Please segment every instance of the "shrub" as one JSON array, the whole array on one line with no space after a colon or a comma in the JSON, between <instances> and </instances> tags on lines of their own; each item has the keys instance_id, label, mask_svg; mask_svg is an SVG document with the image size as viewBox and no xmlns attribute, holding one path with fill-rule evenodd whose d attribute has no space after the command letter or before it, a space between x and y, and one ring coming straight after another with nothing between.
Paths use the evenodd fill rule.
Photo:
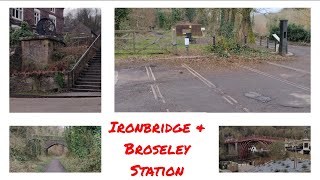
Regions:
<instances>
[{"instance_id":1,"label":"shrub","mask_svg":"<svg viewBox=\"0 0 320 180\"><path fill-rule=\"evenodd\" d=\"M308 42L309 44L311 37L311 32L305 29L304 28L302 25L290 24L288 26L288 39L289 41L298 42ZM269 38L274 40L272 34L278 34L276 35L280 36L280 28L277 26L275 26L271 28Z\"/></svg>"},{"instance_id":2,"label":"shrub","mask_svg":"<svg viewBox=\"0 0 320 180\"><path fill-rule=\"evenodd\" d=\"M30 32L30 28L28 24L28 23L23 21L21 24L21 28L12 30L10 30L10 45L14 45L18 43L19 42L21 37L26 37L33 36L33 34L31 30Z\"/></svg>"},{"instance_id":3,"label":"shrub","mask_svg":"<svg viewBox=\"0 0 320 180\"><path fill-rule=\"evenodd\" d=\"M56 72L54 78L55 81L59 87L59 89L65 88L64 87L64 83L65 85L64 78L64 77L62 73L58 72Z\"/></svg>"}]
</instances>

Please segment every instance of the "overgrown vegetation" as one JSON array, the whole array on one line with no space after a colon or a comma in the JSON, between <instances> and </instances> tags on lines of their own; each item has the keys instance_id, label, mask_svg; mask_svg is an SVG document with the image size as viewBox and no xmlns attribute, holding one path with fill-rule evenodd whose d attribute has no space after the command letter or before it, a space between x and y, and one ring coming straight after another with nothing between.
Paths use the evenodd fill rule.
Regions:
<instances>
[{"instance_id":1,"label":"overgrown vegetation","mask_svg":"<svg viewBox=\"0 0 320 180\"><path fill-rule=\"evenodd\" d=\"M132 37L128 34L117 35L118 39L122 39L116 41L116 54L124 53L129 49L133 48L132 42L134 38L136 50L137 49L141 48L138 43L146 45L147 49L142 51L145 55L153 46L147 44L152 44L152 35L156 38L160 37L159 31L167 31L169 32L163 35L166 38L161 39L162 43L155 41L157 45L164 47L164 50L157 54L173 53L171 28L172 29L178 24L190 23L197 24L201 24L205 29L201 38L205 38L207 34L208 36L206 41L211 43L200 43L199 45L212 45L212 35L216 36L218 46L214 47L213 51L218 53L221 57L227 57L230 52L241 51L239 50L245 43L255 43L255 38L252 29L252 18L253 8L218 8L214 9L204 8L174 8L168 9L164 8L144 9L143 8L137 9L116 8L115 15L116 30L155 30L154 34L150 33L143 37L148 41L148 43L143 43L144 40L140 42L138 37ZM184 40L180 41L179 39L184 39L184 37L177 36L177 48L184 48ZM195 47L196 43L189 46L190 50ZM121 44L121 40L127 42ZM132 52L130 54L136 54L138 53ZM202 53L209 53L208 51Z\"/></svg>"},{"instance_id":2,"label":"overgrown vegetation","mask_svg":"<svg viewBox=\"0 0 320 180\"><path fill-rule=\"evenodd\" d=\"M101 127L91 126L81 127L65 127L64 135L68 146L68 153L66 158L62 159L62 163L68 171L75 172L101 172Z\"/></svg>"},{"instance_id":3,"label":"overgrown vegetation","mask_svg":"<svg viewBox=\"0 0 320 180\"><path fill-rule=\"evenodd\" d=\"M10 45L15 45L20 42L20 38L24 37L28 37L33 36L33 34L27 22L23 21L22 23L21 21L21 28L14 29L10 29Z\"/></svg>"},{"instance_id":4,"label":"overgrown vegetation","mask_svg":"<svg viewBox=\"0 0 320 180\"><path fill-rule=\"evenodd\" d=\"M144 56L168 56L168 54L183 55L174 53L172 43L172 30L178 24L201 24L202 37L192 36L196 39L203 38L207 38L206 43L201 43L201 45L207 45L207 51L200 51L207 56L210 52L214 52L221 57L228 57L232 55L245 55L259 57L263 57L272 55L266 50L257 49L252 46L255 42L255 36L260 36L267 37L272 27L279 26L279 19L289 19L288 35L289 41L299 41L310 42L310 26L305 23L297 20L300 18L293 18L293 16L298 16L302 18L306 21L310 21L310 9L289 8L289 9L284 8L279 12L263 12L265 9L251 8L129 8L116 8L115 13L115 18L116 30L132 30L153 31L143 36L150 43L153 37L152 33L156 33L160 31L168 31L165 36L164 42L159 44L170 50L166 51L154 51L153 47L151 46L142 51L128 52L128 49L132 49L132 42L134 38L127 34L117 34L115 52L117 57L125 56L130 58L129 54L133 55L131 57L139 55ZM184 48L184 42L179 40L182 36L177 36L177 46L178 50ZM139 41L139 37L135 36L136 45L136 49L142 48L138 44L142 44L144 40ZM212 35L216 40L216 46L212 48ZM191 44L189 47L190 52L195 47L199 47L195 44ZM190 53L189 55L199 55ZM120 42L121 46L117 46ZM145 46L149 43L144 43Z\"/></svg>"},{"instance_id":5,"label":"overgrown vegetation","mask_svg":"<svg viewBox=\"0 0 320 180\"><path fill-rule=\"evenodd\" d=\"M59 87L59 90L63 89L65 85L64 76L61 72L56 72L54 78L55 81Z\"/></svg>"},{"instance_id":6,"label":"overgrown vegetation","mask_svg":"<svg viewBox=\"0 0 320 180\"><path fill-rule=\"evenodd\" d=\"M28 172L41 171L41 165L47 163L49 157L46 157L42 147L43 147L43 142L36 136L61 136L62 134L61 127L45 127L35 126L31 127L25 126L11 126L10 129L10 172Z\"/></svg>"},{"instance_id":7,"label":"overgrown vegetation","mask_svg":"<svg viewBox=\"0 0 320 180\"><path fill-rule=\"evenodd\" d=\"M101 172L101 127L47 127L35 126L31 127L23 126L16 127L12 126L10 129L10 172L42 172L47 164L54 158L60 160L66 170L72 172ZM67 147L56 145L50 147L47 155L44 150L45 141L49 139L56 139L65 140Z\"/></svg>"}]
</instances>

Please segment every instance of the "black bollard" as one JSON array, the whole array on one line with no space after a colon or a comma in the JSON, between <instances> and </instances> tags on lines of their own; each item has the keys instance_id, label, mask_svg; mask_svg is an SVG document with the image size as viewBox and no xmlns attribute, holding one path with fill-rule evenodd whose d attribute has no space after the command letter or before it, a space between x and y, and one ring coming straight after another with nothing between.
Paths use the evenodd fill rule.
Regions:
<instances>
[{"instance_id":1,"label":"black bollard","mask_svg":"<svg viewBox=\"0 0 320 180\"><path fill-rule=\"evenodd\" d=\"M287 34L287 30L288 20L280 20L280 37L279 50L279 54L283 56L285 56L288 52Z\"/></svg>"}]
</instances>

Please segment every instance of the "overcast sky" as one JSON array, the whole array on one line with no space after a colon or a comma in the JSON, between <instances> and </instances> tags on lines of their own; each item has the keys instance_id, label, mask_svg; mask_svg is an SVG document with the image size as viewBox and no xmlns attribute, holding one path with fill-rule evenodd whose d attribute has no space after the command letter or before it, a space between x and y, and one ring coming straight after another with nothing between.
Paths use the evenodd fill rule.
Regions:
<instances>
[{"instance_id":1,"label":"overcast sky","mask_svg":"<svg viewBox=\"0 0 320 180\"><path fill-rule=\"evenodd\" d=\"M64 11L64 16L66 16L70 11L74 16L74 14L76 11L76 9L82 9L80 8L65 8ZM100 8L96 8L98 9L101 11L101 9ZM95 8L91 8L94 9L95 9ZM99 14L99 13L98 12L98 14Z\"/></svg>"},{"instance_id":2,"label":"overcast sky","mask_svg":"<svg viewBox=\"0 0 320 180\"><path fill-rule=\"evenodd\" d=\"M256 8L260 11L259 12L263 14L268 13L276 13L282 10L284 8Z\"/></svg>"}]
</instances>

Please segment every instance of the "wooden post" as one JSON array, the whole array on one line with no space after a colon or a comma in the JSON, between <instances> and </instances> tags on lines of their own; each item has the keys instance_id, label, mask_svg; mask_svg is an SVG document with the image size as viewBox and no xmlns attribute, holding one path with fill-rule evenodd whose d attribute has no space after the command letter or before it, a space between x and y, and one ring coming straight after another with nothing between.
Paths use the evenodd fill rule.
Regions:
<instances>
[{"instance_id":1,"label":"wooden post","mask_svg":"<svg viewBox=\"0 0 320 180\"><path fill-rule=\"evenodd\" d=\"M213 36L213 46L217 45L216 44L216 39L214 34Z\"/></svg>"},{"instance_id":2,"label":"wooden post","mask_svg":"<svg viewBox=\"0 0 320 180\"><path fill-rule=\"evenodd\" d=\"M135 31L133 31L133 52L135 53L136 52L135 45Z\"/></svg>"},{"instance_id":3,"label":"wooden post","mask_svg":"<svg viewBox=\"0 0 320 180\"><path fill-rule=\"evenodd\" d=\"M245 35L244 43L247 44L247 35Z\"/></svg>"},{"instance_id":4,"label":"wooden post","mask_svg":"<svg viewBox=\"0 0 320 180\"><path fill-rule=\"evenodd\" d=\"M269 37L267 37L267 46L265 47L269 48Z\"/></svg>"},{"instance_id":5,"label":"wooden post","mask_svg":"<svg viewBox=\"0 0 320 180\"><path fill-rule=\"evenodd\" d=\"M175 55L179 54L177 52L177 42L176 29L172 29L172 39L173 51L174 55Z\"/></svg>"},{"instance_id":6,"label":"wooden post","mask_svg":"<svg viewBox=\"0 0 320 180\"><path fill-rule=\"evenodd\" d=\"M260 46L262 46L262 36L260 36Z\"/></svg>"}]
</instances>

